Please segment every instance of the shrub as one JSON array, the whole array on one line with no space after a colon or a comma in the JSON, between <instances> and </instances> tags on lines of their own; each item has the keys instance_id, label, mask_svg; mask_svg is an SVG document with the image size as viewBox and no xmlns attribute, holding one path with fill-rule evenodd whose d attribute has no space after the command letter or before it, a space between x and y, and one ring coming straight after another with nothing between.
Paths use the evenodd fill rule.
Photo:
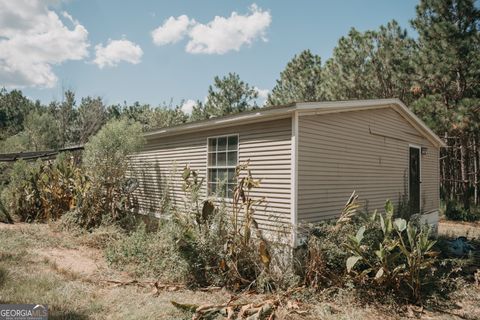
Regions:
<instances>
[{"instance_id":1,"label":"shrub","mask_svg":"<svg viewBox=\"0 0 480 320\"><path fill-rule=\"evenodd\" d=\"M89 228L113 222L121 223L133 217L127 214L131 208L131 195L136 186L136 180L127 178L128 160L128 155L134 152L140 147L143 140L140 125L122 120L109 122L85 147L83 166L79 166L69 154L60 154L55 161L39 161L33 162L17 161L13 166L9 182L2 196L7 211L20 217L21 221L31 221L36 220L43 221L54 220L71 211L67 220L85 228Z\"/></svg>"},{"instance_id":2,"label":"shrub","mask_svg":"<svg viewBox=\"0 0 480 320\"><path fill-rule=\"evenodd\" d=\"M96 226L109 221L116 222L129 218L128 214L131 208L131 194L136 187L136 181L127 177L129 163L128 156L137 151L143 143L141 127L138 123L131 123L126 120L111 120L86 144L83 159L83 166L85 170L86 179L80 182L78 189L79 204L77 210L78 222L83 226L88 228Z\"/></svg>"},{"instance_id":3,"label":"shrub","mask_svg":"<svg viewBox=\"0 0 480 320\"><path fill-rule=\"evenodd\" d=\"M186 167L183 176L184 182L183 189L186 194L185 199L193 199L194 206L188 206L186 212L176 212L173 221L179 224L184 233L178 249L189 263L194 266L197 283L201 285L215 284L237 289L248 287L254 287L260 290L271 290L274 285L271 280L270 267L271 258L270 251L270 245L263 236L253 215L256 208L265 199L253 199L250 195L251 190L259 186L260 181L253 178L249 170L248 163L238 165L235 172L237 184L233 193L233 200L229 210L224 204L217 205L210 199L198 200L198 194L203 182L195 172Z\"/></svg>"},{"instance_id":4,"label":"shrub","mask_svg":"<svg viewBox=\"0 0 480 320\"><path fill-rule=\"evenodd\" d=\"M11 173L10 181L3 194L4 202L6 208L10 213L19 217L23 221L31 221L37 218L40 212L42 211L39 186L38 184L42 168L42 162L40 161L27 163L26 161L21 160L14 163Z\"/></svg>"},{"instance_id":5,"label":"shrub","mask_svg":"<svg viewBox=\"0 0 480 320\"><path fill-rule=\"evenodd\" d=\"M21 160L14 163L11 176L10 181L4 193L5 211L17 216L23 221L35 221L33 220L45 221L59 218L63 214L71 209L75 204L75 181L80 178L81 173L75 163L68 154L62 154L57 157L55 161L44 161L28 162Z\"/></svg>"},{"instance_id":6,"label":"shrub","mask_svg":"<svg viewBox=\"0 0 480 320\"><path fill-rule=\"evenodd\" d=\"M459 203L455 200L450 200L446 202L445 214L446 218L450 220L459 221L476 221L480 220L480 207L471 206L467 210L463 205Z\"/></svg>"},{"instance_id":7,"label":"shrub","mask_svg":"<svg viewBox=\"0 0 480 320\"><path fill-rule=\"evenodd\" d=\"M300 249L306 251L303 271L304 280L306 285L315 289L322 289L336 285L343 285L345 273L345 264L349 255L344 246L346 241L345 234L351 233L352 225L346 225L339 228L334 223L327 222L316 225L310 228L308 239L304 249Z\"/></svg>"},{"instance_id":8,"label":"shrub","mask_svg":"<svg viewBox=\"0 0 480 320\"><path fill-rule=\"evenodd\" d=\"M352 255L346 262L347 273L354 272L360 281L378 284L383 288L392 290L399 293L404 285L409 288L408 292L411 298L416 302L420 301L422 285L428 281L428 270L434 263L436 254L432 249L435 243L430 237L430 228L426 226L420 226L412 221L408 222L402 218L393 219L393 205L388 200L385 206L385 215L373 213L368 221L358 229L355 235L350 235L346 247Z\"/></svg>"}]
</instances>

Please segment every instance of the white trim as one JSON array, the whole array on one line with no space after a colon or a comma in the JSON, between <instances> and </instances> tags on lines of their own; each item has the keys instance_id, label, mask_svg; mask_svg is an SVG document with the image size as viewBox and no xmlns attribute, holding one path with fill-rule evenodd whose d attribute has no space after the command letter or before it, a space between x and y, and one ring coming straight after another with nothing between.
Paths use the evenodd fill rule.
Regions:
<instances>
[{"instance_id":1,"label":"white trim","mask_svg":"<svg viewBox=\"0 0 480 320\"><path fill-rule=\"evenodd\" d=\"M408 153L408 196L410 200L410 150L411 148L418 149L419 151L419 210L420 212L413 214L421 214L422 212L422 161L422 153L421 146L413 144L409 144Z\"/></svg>"},{"instance_id":2,"label":"white trim","mask_svg":"<svg viewBox=\"0 0 480 320\"><path fill-rule=\"evenodd\" d=\"M298 140L299 142L298 134L299 130L298 125L298 111L292 112L292 122L291 145L291 214L292 236L292 246L295 247L297 246L297 240L298 214L297 210L298 206Z\"/></svg>"},{"instance_id":3,"label":"white trim","mask_svg":"<svg viewBox=\"0 0 480 320\"><path fill-rule=\"evenodd\" d=\"M238 166L240 157L239 158L240 150L240 137L239 133L233 133L231 134L227 134L212 136L207 136L206 139L206 194L208 198L210 196L209 183L210 185L209 174L209 169L234 169ZM229 154L228 145L228 138L233 136L237 136L237 158L236 165L232 166L224 165L226 166L209 166L209 154L213 152L209 152L209 139L217 139L216 149L218 148L218 138L223 138L224 136L227 140L227 142L225 151L226 155L226 163L228 163L228 152ZM228 196L228 192L224 198L227 199L233 199ZM227 181L228 179L228 170L227 172ZM215 153L216 154L219 152L216 150ZM217 158L216 161L217 164ZM228 181L227 184L228 187Z\"/></svg>"}]
</instances>

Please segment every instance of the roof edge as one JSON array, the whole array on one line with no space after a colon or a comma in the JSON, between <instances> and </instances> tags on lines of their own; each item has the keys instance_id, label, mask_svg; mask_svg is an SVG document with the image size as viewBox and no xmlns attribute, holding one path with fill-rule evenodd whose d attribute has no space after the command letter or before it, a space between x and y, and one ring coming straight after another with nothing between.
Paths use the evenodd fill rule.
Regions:
<instances>
[{"instance_id":1,"label":"roof edge","mask_svg":"<svg viewBox=\"0 0 480 320\"><path fill-rule=\"evenodd\" d=\"M296 109L295 104L281 106L283 107L269 108L264 110L260 109L248 112L200 121L197 121L176 126L164 128L144 133L144 137L168 136L173 135L177 135L190 132L192 131L214 129L229 126L233 124L238 125L252 123L260 121L264 121L281 118L282 116L286 117L291 112Z\"/></svg>"},{"instance_id":2,"label":"roof edge","mask_svg":"<svg viewBox=\"0 0 480 320\"><path fill-rule=\"evenodd\" d=\"M435 146L440 147L446 147L445 142L439 137L420 119L398 98L392 98L390 99L355 100L349 101L317 102L312 102L298 103L297 106L298 110L303 111L322 110L322 113L334 113L352 111L356 111L388 107L392 107L399 113L416 129Z\"/></svg>"},{"instance_id":3,"label":"roof edge","mask_svg":"<svg viewBox=\"0 0 480 320\"><path fill-rule=\"evenodd\" d=\"M193 122L160 129L144 133L145 137L150 138L177 135L189 132L227 127L233 124L238 125L251 123L271 120L289 116L292 111L303 111L322 110L326 113L329 112L341 112L370 109L375 108L392 107L398 112L433 144L438 147L446 147L445 142L440 138L399 99L398 98L391 99L350 100L340 101L308 102L299 102L281 106L265 108L228 116Z\"/></svg>"}]
</instances>

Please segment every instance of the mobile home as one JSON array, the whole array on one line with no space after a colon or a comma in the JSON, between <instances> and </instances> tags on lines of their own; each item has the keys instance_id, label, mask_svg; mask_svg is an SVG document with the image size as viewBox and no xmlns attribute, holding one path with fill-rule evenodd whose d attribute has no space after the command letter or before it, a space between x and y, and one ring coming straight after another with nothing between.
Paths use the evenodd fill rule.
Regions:
<instances>
[{"instance_id":1,"label":"mobile home","mask_svg":"<svg viewBox=\"0 0 480 320\"><path fill-rule=\"evenodd\" d=\"M184 194L182 190L182 170L187 164L205 179L202 192L206 196L222 186L228 199L233 185L233 172L238 164L249 160L253 177L261 179L261 186L252 193L252 197L266 197L265 206L255 212L255 217L261 228L268 230L283 225L298 226L305 223L313 223L337 217L354 189L359 196L359 200L371 210L383 208L386 199L391 199L394 203L403 195L407 198L413 211L422 214L425 220L434 225L438 219L439 201L439 150L445 143L436 135L398 99L295 103L284 106L263 108L249 112L185 124L145 133L146 143L143 149L132 157L133 167L139 181L136 197L141 211L161 215L162 198L166 196L174 203L181 203ZM225 178L228 183L218 184L218 178Z\"/></svg>"}]
</instances>

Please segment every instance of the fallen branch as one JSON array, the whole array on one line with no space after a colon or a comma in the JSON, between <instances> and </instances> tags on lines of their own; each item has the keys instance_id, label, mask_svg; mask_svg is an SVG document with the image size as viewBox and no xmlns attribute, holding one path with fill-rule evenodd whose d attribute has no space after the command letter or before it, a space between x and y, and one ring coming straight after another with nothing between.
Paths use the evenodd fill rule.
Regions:
<instances>
[{"instance_id":1,"label":"fallen branch","mask_svg":"<svg viewBox=\"0 0 480 320\"><path fill-rule=\"evenodd\" d=\"M245 293L241 295L231 297L228 302L221 304L207 304L199 305L187 304L171 301L172 305L183 311L188 311L193 313L192 320L204 320L216 318L220 316L227 320L242 319L259 319L269 320L274 319L276 310L281 307L287 310L291 313L295 313L305 315L308 311L300 309L302 305L298 301L289 299L290 295L303 289L304 288L296 288L280 294L271 295L259 302L237 302L243 297L251 298L251 295Z\"/></svg>"},{"instance_id":2,"label":"fallen branch","mask_svg":"<svg viewBox=\"0 0 480 320\"><path fill-rule=\"evenodd\" d=\"M161 283L158 281L144 281L142 282L134 279L134 280L123 281L119 280L113 280L105 279L100 281L103 282L114 284L114 286L123 286L134 285L145 288L149 287L153 288L153 294L157 296L160 291L175 291L186 288L185 285L179 284L169 284Z\"/></svg>"}]
</instances>

